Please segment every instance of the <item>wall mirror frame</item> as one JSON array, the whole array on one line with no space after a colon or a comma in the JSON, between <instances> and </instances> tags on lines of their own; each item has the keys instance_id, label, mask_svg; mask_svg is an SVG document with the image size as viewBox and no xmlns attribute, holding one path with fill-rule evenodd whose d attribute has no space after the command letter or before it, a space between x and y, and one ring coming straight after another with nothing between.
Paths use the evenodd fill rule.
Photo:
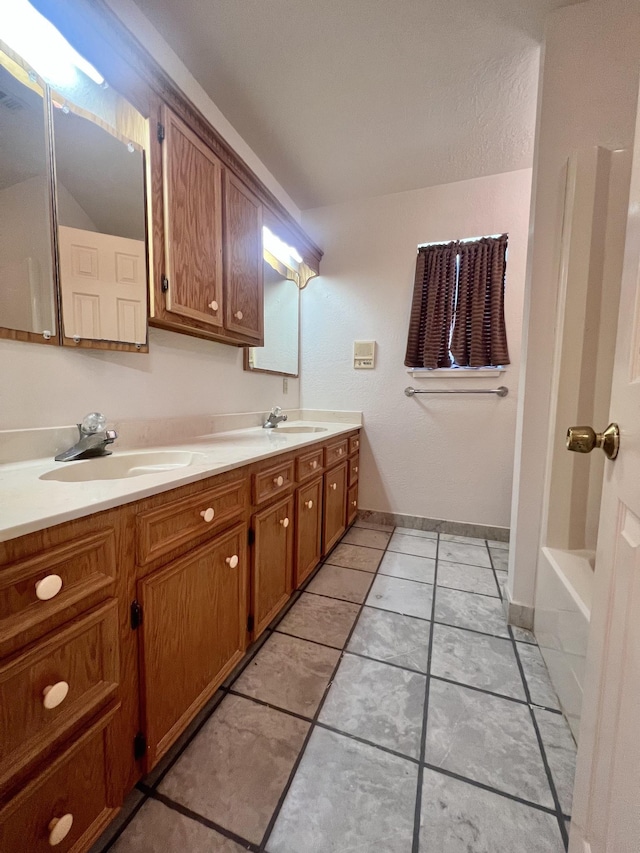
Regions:
<instances>
[{"instance_id":1,"label":"wall mirror frame","mask_svg":"<svg viewBox=\"0 0 640 853\"><path fill-rule=\"evenodd\" d=\"M148 352L149 284L150 271L148 186L149 119L106 83L98 84L79 71L61 86L43 78L10 45L0 42L0 108L4 112L0 143L0 195L6 196L0 219L5 240L0 239L0 338L82 348Z\"/></svg>"}]
</instances>

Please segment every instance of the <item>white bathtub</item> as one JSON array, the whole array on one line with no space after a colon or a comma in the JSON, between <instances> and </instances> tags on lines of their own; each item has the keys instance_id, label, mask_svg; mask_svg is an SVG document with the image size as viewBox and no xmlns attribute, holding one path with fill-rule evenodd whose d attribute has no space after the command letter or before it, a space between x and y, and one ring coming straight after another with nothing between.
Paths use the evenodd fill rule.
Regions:
<instances>
[{"instance_id":1,"label":"white bathtub","mask_svg":"<svg viewBox=\"0 0 640 853\"><path fill-rule=\"evenodd\" d=\"M583 693L583 681L590 620L595 554L587 551L568 551L543 547L540 553L537 578L534 630L554 686L576 739L578 735Z\"/></svg>"}]
</instances>

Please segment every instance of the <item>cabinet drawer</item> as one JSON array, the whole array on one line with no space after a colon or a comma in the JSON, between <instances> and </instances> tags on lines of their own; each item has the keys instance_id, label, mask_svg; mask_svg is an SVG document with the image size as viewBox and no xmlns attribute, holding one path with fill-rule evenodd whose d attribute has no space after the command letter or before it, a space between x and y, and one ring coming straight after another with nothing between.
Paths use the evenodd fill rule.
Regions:
<instances>
[{"instance_id":1,"label":"cabinet drawer","mask_svg":"<svg viewBox=\"0 0 640 853\"><path fill-rule=\"evenodd\" d=\"M358 485L357 482L348 489L347 498L347 526L354 522L357 516L358 494Z\"/></svg>"},{"instance_id":2,"label":"cabinet drawer","mask_svg":"<svg viewBox=\"0 0 640 853\"><path fill-rule=\"evenodd\" d=\"M324 452L324 463L325 467L328 467L347 458L348 451L348 442L346 438L325 447Z\"/></svg>"},{"instance_id":3,"label":"cabinet drawer","mask_svg":"<svg viewBox=\"0 0 640 853\"><path fill-rule=\"evenodd\" d=\"M360 435L354 435L349 437L349 454L355 453L359 450L360 444Z\"/></svg>"},{"instance_id":4,"label":"cabinet drawer","mask_svg":"<svg viewBox=\"0 0 640 853\"><path fill-rule=\"evenodd\" d=\"M69 541L0 568L0 658L37 639L82 611L94 605L113 591L116 569L115 531L111 528Z\"/></svg>"},{"instance_id":5,"label":"cabinet drawer","mask_svg":"<svg viewBox=\"0 0 640 853\"><path fill-rule=\"evenodd\" d=\"M254 504L257 505L266 501L273 497L286 492L291 486L294 480L294 463L292 459L288 462L268 468L254 475L253 485L254 491Z\"/></svg>"},{"instance_id":6,"label":"cabinet drawer","mask_svg":"<svg viewBox=\"0 0 640 853\"><path fill-rule=\"evenodd\" d=\"M296 481L300 483L315 476L320 473L323 467L323 449L319 448L299 456L296 459Z\"/></svg>"},{"instance_id":7,"label":"cabinet drawer","mask_svg":"<svg viewBox=\"0 0 640 853\"><path fill-rule=\"evenodd\" d=\"M354 484L358 479L359 471L359 453L349 459L348 476L348 485L350 486Z\"/></svg>"},{"instance_id":8,"label":"cabinet drawer","mask_svg":"<svg viewBox=\"0 0 640 853\"><path fill-rule=\"evenodd\" d=\"M138 565L145 565L183 545L198 541L217 532L240 519L248 503L248 495L247 480L243 478L199 493L182 499L170 501L157 508L137 514L137 557Z\"/></svg>"},{"instance_id":9,"label":"cabinet drawer","mask_svg":"<svg viewBox=\"0 0 640 853\"><path fill-rule=\"evenodd\" d=\"M52 822L70 814L73 820L67 835L54 848L62 853L84 853L116 812L107 805L107 764L105 754L105 728L112 715L108 714L93 726L68 750L53 762L0 811L0 850L7 853L49 853L52 848L50 837Z\"/></svg>"},{"instance_id":10,"label":"cabinet drawer","mask_svg":"<svg viewBox=\"0 0 640 853\"><path fill-rule=\"evenodd\" d=\"M5 791L10 780L37 760L41 760L71 732L116 696L119 674L117 601L111 600L100 608L42 640L39 644L0 668L0 793Z\"/></svg>"}]
</instances>

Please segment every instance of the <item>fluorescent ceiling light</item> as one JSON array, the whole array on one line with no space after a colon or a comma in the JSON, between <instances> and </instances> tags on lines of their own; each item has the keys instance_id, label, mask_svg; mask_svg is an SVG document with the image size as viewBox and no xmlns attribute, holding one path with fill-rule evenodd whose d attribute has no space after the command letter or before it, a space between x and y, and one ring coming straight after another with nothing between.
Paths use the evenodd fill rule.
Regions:
<instances>
[{"instance_id":1,"label":"fluorescent ceiling light","mask_svg":"<svg viewBox=\"0 0 640 853\"><path fill-rule=\"evenodd\" d=\"M302 263L303 259L295 248L291 247L286 244L275 235L265 226L263 226L263 247L282 263L288 266L292 266L291 260L298 264Z\"/></svg>"},{"instance_id":2,"label":"fluorescent ceiling light","mask_svg":"<svg viewBox=\"0 0 640 853\"><path fill-rule=\"evenodd\" d=\"M0 21L0 39L25 60L46 80L52 84L69 84L74 82L78 69L100 86L104 81L103 76L75 50L57 29L26 0L12 0Z\"/></svg>"}]
</instances>

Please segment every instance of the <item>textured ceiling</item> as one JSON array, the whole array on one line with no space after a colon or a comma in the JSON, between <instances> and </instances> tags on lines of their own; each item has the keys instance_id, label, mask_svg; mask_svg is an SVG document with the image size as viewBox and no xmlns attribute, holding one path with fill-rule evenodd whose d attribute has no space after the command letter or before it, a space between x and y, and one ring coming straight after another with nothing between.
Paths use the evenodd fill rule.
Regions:
<instances>
[{"instance_id":1,"label":"textured ceiling","mask_svg":"<svg viewBox=\"0 0 640 853\"><path fill-rule=\"evenodd\" d=\"M188 67L220 109L302 209L471 178L531 166L539 51L545 15L554 8L571 4L572 0L180 0L136 0L137 4Z\"/></svg>"}]
</instances>

